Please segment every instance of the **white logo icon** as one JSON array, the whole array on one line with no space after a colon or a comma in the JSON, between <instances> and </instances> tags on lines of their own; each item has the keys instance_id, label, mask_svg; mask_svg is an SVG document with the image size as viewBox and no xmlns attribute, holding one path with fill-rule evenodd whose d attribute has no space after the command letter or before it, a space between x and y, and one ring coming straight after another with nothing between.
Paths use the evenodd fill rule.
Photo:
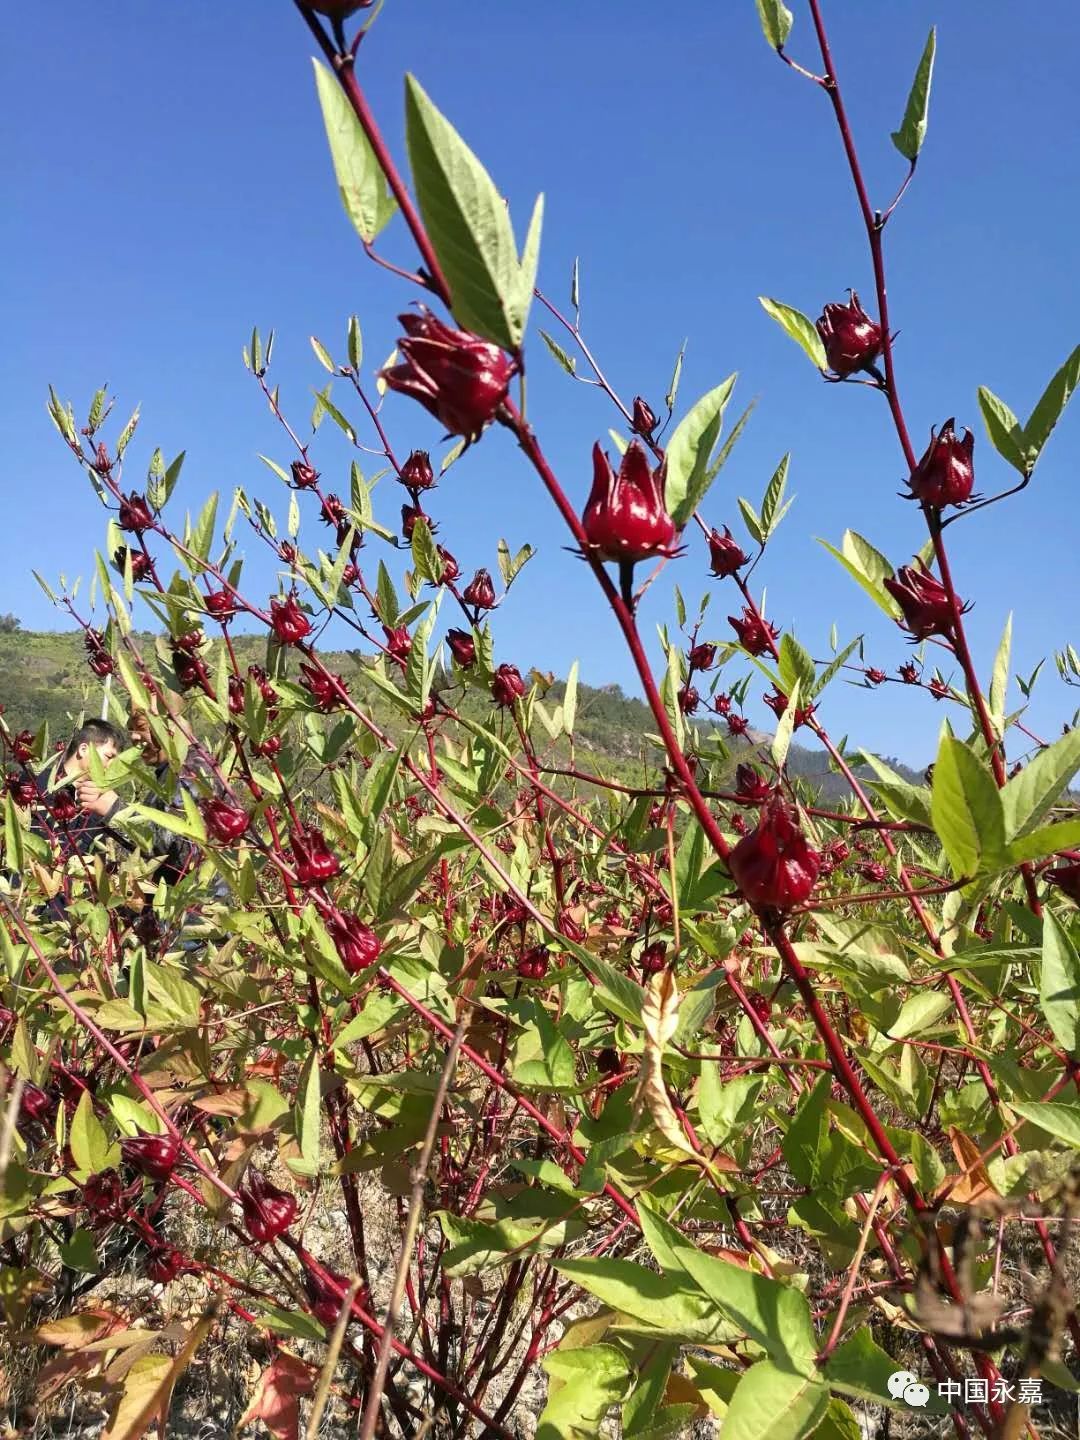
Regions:
<instances>
[{"instance_id":1,"label":"white logo icon","mask_svg":"<svg viewBox=\"0 0 1080 1440\"><path fill-rule=\"evenodd\" d=\"M893 1399L903 1399L906 1404L916 1408L921 1408L927 1405L930 1395L928 1387L922 1383L916 1375L909 1371L896 1371L888 1378L887 1387Z\"/></svg>"}]
</instances>

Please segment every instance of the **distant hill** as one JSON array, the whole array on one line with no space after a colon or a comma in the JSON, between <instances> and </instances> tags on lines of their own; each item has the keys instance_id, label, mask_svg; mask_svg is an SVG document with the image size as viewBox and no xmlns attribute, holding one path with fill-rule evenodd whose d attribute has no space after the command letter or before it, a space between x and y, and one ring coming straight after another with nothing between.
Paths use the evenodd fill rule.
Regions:
<instances>
[{"instance_id":1,"label":"distant hill","mask_svg":"<svg viewBox=\"0 0 1080 1440\"><path fill-rule=\"evenodd\" d=\"M11 730L36 730L46 721L53 740L64 737L83 716L102 714L103 684L88 671L80 631L38 632L0 630L0 703ZM645 702L626 694L617 683L596 687L583 684L579 688L575 734L575 760L579 768L602 771L607 777L633 783L658 770L658 753L645 737L656 729ZM841 801L850 794L844 778L831 770L829 758L823 750L792 744L788 760L790 772L803 778L825 803ZM326 654L328 665L342 673L379 723L394 729L396 718L381 695L363 681L363 664L360 652ZM728 775L748 752L768 744L769 737L753 730L745 741L730 741L722 726L717 732L731 751ZM551 764L565 764L569 757L565 740L553 745L540 725L536 726L536 746ZM262 638L238 636L235 643L242 662L264 659ZM552 680L543 701L549 710L560 702L565 689L564 681ZM891 758L888 763L910 782L923 784L922 775ZM148 632L136 637L140 648L153 652L156 637ZM480 700L474 696L463 704L467 713L479 714Z\"/></svg>"}]
</instances>

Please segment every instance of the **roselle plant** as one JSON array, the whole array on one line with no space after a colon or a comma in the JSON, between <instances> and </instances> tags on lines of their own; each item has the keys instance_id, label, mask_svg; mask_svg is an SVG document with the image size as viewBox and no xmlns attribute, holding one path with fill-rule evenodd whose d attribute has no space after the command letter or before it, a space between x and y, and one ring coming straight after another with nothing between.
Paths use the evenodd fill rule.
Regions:
<instances>
[{"instance_id":1,"label":"roselle plant","mask_svg":"<svg viewBox=\"0 0 1080 1440\"><path fill-rule=\"evenodd\" d=\"M729 1440L883 1435L914 1413L922 1434L1050 1435L1076 1370L1079 1329L1068 1279L1080 1139L1080 819L1069 788L1080 766L1080 730L1046 742L1008 705L1011 624L985 680L965 636L979 573L953 578L947 528L1023 491L1080 375L1078 347L1024 422L983 387L979 494L971 429L936 419L919 457L903 404L883 240L926 138L936 36L929 36L894 144L908 167L887 210L873 207L818 0L808 0L809 53L788 54L794 16L780 0L757 0L767 42L832 111L866 232L873 297L805 297L810 313L762 299L829 384L859 384L894 432L928 539L919 556L887 555L853 531L827 547L888 622L819 658L765 616L754 575L789 507L785 457L757 505L711 489L750 413L720 439L734 375L683 409L675 370L665 415L612 389L580 324L578 266L566 312L537 283L544 206L538 201L521 247L495 182L415 78L406 84L407 171L392 155L367 98L369 5L294 2L320 51L316 84L340 193L367 255L386 270L387 314L411 291L395 357L372 368L353 316L339 354L312 340L327 373L308 440L270 375L273 341L253 332L245 363L278 424L273 501L242 485L225 520L213 495L186 521L174 499L183 466L153 451L144 483L131 474L137 416L115 434L100 391L83 426L53 392L49 414L108 514L92 599L48 592L84 634L87 665L133 744L107 764L91 747L86 782L121 796L104 832L85 844L77 792L40 787L50 735L0 728L6 777L0 910L0 1298L7 1341L50 1360L3 1397L47 1407L66 1384L110 1406L109 1437L146 1434L203 1348L246 1334L263 1366L237 1426L263 1421L274 1435L522 1436L561 1437L691 1435L700 1421ZM532 548L463 535L483 561L468 581L441 535L440 490L474 483L468 453L499 425L517 441L521 476L544 487L597 586L596 621L621 633L653 720L642 763L618 769L589 753L575 667L560 687L501 645L500 626ZM829 736L829 689L847 678L887 696L890 683L926 690L930 768L922 785ZM600 402L574 475L558 476L544 449L544 416L524 409L533 306L546 312L545 349ZM824 747L849 796L828 809L791 763L797 726ZM638 625L639 595L673 566L677 617L653 646ZM357 450L347 477L312 452L327 422ZM267 595L246 576L241 539L273 555L278 583ZM372 497L384 475L405 487L400 523ZM356 637L344 658L322 643L330 620ZM393 261L375 246L399 211ZM614 410L619 457L597 443ZM692 576L706 588L695 613L683 597ZM1066 684L1080 674L1069 650L1057 662ZM714 586L729 625L708 620ZM1000 461L1020 478L998 489Z\"/></svg>"}]
</instances>

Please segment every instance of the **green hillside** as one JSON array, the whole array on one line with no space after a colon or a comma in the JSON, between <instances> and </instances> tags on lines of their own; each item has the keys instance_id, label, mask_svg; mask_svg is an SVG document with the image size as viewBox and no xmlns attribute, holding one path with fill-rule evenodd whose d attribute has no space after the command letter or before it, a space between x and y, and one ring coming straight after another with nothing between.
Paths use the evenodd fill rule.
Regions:
<instances>
[{"instance_id":1,"label":"green hillside","mask_svg":"<svg viewBox=\"0 0 1080 1440\"><path fill-rule=\"evenodd\" d=\"M80 632L36 632L15 630L0 632L0 704L10 730L37 729L47 722L51 739L64 737L85 716L101 714L105 687L87 668ZM655 728L646 705L614 685L595 687L581 684L577 709L575 761L579 768L590 769L626 783L639 783L651 772L656 779L653 757L657 753L646 738ZM400 720L372 684L365 683L361 652L326 653L326 662L345 677L354 692L377 722L394 732ZM805 779L824 798L837 801L849 794L844 779L831 770L824 751L793 744L788 763L789 772ZM564 764L570 758L565 742L554 745L538 723L534 740L549 764ZM260 637L236 636L235 643L241 662L264 661L265 643ZM470 695L460 704L464 714L479 715L483 711L482 698ZM724 738L731 751L730 769L746 754L746 744ZM140 649L153 652L156 636L147 631L135 637ZM553 681L546 697L553 705L562 697L564 682ZM905 777L921 784L921 776L892 759L891 764Z\"/></svg>"}]
</instances>

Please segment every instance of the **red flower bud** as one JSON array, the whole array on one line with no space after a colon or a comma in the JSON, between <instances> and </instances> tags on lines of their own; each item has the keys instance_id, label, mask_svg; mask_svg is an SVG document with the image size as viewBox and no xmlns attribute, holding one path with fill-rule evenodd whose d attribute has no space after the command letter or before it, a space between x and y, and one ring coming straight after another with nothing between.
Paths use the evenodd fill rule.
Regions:
<instances>
[{"instance_id":1,"label":"red flower bud","mask_svg":"<svg viewBox=\"0 0 1080 1440\"><path fill-rule=\"evenodd\" d=\"M301 609L295 594L291 594L283 601L271 600L271 624L277 641L283 645L297 644L311 633L311 624Z\"/></svg>"},{"instance_id":2,"label":"red flower bud","mask_svg":"<svg viewBox=\"0 0 1080 1440\"><path fill-rule=\"evenodd\" d=\"M295 546L287 541L282 541L278 547L278 553L283 562L291 567L294 566L297 556L297 551Z\"/></svg>"},{"instance_id":3,"label":"red flower bud","mask_svg":"<svg viewBox=\"0 0 1080 1440\"><path fill-rule=\"evenodd\" d=\"M6 787L15 803L25 808L32 806L38 797L37 786L32 778L23 776L16 772L10 772L6 778Z\"/></svg>"},{"instance_id":4,"label":"red flower bud","mask_svg":"<svg viewBox=\"0 0 1080 1440\"><path fill-rule=\"evenodd\" d=\"M33 754L34 738L33 733L27 729L19 732L12 738L11 747L13 758L18 762L24 764L30 760Z\"/></svg>"},{"instance_id":5,"label":"red flower bud","mask_svg":"<svg viewBox=\"0 0 1080 1440\"><path fill-rule=\"evenodd\" d=\"M718 715L725 716L729 714L732 702L731 695L721 692L715 695L713 701L713 708Z\"/></svg>"},{"instance_id":6,"label":"red flower bud","mask_svg":"<svg viewBox=\"0 0 1080 1440\"><path fill-rule=\"evenodd\" d=\"M835 863L842 863L848 859L850 855L850 847L843 840L833 841L829 848L828 852Z\"/></svg>"},{"instance_id":7,"label":"red flower bud","mask_svg":"<svg viewBox=\"0 0 1080 1440\"><path fill-rule=\"evenodd\" d=\"M566 938L576 943L582 943L586 937L586 932L574 917L569 910L564 908L559 914L558 919L559 930Z\"/></svg>"},{"instance_id":8,"label":"red flower bud","mask_svg":"<svg viewBox=\"0 0 1080 1440\"><path fill-rule=\"evenodd\" d=\"M913 662L907 662L898 669L898 674L904 683L911 685L919 683L919 670Z\"/></svg>"},{"instance_id":9,"label":"red flower bud","mask_svg":"<svg viewBox=\"0 0 1080 1440\"><path fill-rule=\"evenodd\" d=\"M950 696L950 689L947 683L938 676L934 676L930 681L928 685L929 692L936 701L940 701Z\"/></svg>"},{"instance_id":10,"label":"red flower bud","mask_svg":"<svg viewBox=\"0 0 1080 1440\"><path fill-rule=\"evenodd\" d=\"M739 835L745 835L748 828L747 823L743 816L739 813L734 813L731 817L731 826Z\"/></svg>"},{"instance_id":11,"label":"red flower bud","mask_svg":"<svg viewBox=\"0 0 1080 1440\"><path fill-rule=\"evenodd\" d=\"M406 627L392 627L383 626L387 651L392 658L403 661L408 657L412 646L412 639Z\"/></svg>"},{"instance_id":12,"label":"red flower bud","mask_svg":"<svg viewBox=\"0 0 1080 1440\"><path fill-rule=\"evenodd\" d=\"M785 910L808 899L814 889L820 862L820 854L811 847L799 827L797 814L781 797L775 796L763 809L757 827L737 844L730 854L729 865L733 877L745 899L753 905Z\"/></svg>"},{"instance_id":13,"label":"red flower bud","mask_svg":"<svg viewBox=\"0 0 1080 1440\"><path fill-rule=\"evenodd\" d=\"M475 573L469 584L462 592L462 598L466 604L478 610L487 610L493 608L496 602L494 586L489 572L483 568L479 568Z\"/></svg>"},{"instance_id":14,"label":"red flower bud","mask_svg":"<svg viewBox=\"0 0 1080 1440\"><path fill-rule=\"evenodd\" d=\"M122 573L126 570L127 557L131 557L132 577L136 584L153 575L153 562L150 556L140 550L129 549L125 546L119 546L113 555L113 562L116 568Z\"/></svg>"},{"instance_id":15,"label":"red flower bud","mask_svg":"<svg viewBox=\"0 0 1080 1440\"><path fill-rule=\"evenodd\" d=\"M462 668L469 668L476 662L476 651L475 640L470 633L457 629L451 629L446 636L447 644L456 663Z\"/></svg>"},{"instance_id":16,"label":"red flower bud","mask_svg":"<svg viewBox=\"0 0 1080 1440\"><path fill-rule=\"evenodd\" d=\"M259 1171L253 1171L248 1178L247 1186L238 1191L242 1207L245 1227L253 1240L260 1244L272 1242L290 1227L298 1212L298 1203L292 1195L273 1185Z\"/></svg>"},{"instance_id":17,"label":"red flower bud","mask_svg":"<svg viewBox=\"0 0 1080 1440\"><path fill-rule=\"evenodd\" d=\"M632 414L632 428L635 433L645 438L650 438L658 423L656 416L642 396L636 396L633 401Z\"/></svg>"},{"instance_id":18,"label":"red flower bud","mask_svg":"<svg viewBox=\"0 0 1080 1440\"><path fill-rule=\"evenodd\" d=\"M341 676L326 673L309 664L302 664L299 669L299 676L305 689L323 712L329 712L339 707L342 703L342 696L347 693L346 683Z\"/></svg>"},{"instance_id":19,"label":"red flower bud","mask_svg":"<svg viewBox=\"0 0 1080 1440\"><path fill-rule=\"evenodd\" d=\"M411 491L416 491L430 489L436 484L429 453L421 450L413 450L403 465L398 479Z\"/></svg>"},{"instance_id":20,"label":"red flower bud","mask_svg":"<svg viewBox=\"0 0 1080 1440\"><path fill-rule=\"evenodd\" d=\"M302 1269L302 1280L313 1313L320 1322L329 1329L336 1324L344 1301L330 1285L323 1280L321 1275L308 1265ZM342 1292L347 1292L350 1284L345 1277L324 1266L323 1271L341 1288ZM358 1293L357 1300L363 1303L362 1294Z\"/></svg>"},{"instance_id":21,"label":"red flower bud","mask_svg":"<svg viewBox=\"0 0 1080 1440\"><path fill-rule=\"evenodd\" d=\"M324 524L334 527L340 527L346 522L347 518L346 508L340 498L335 494L330 493L323 497L320 508L320 518Z\"/></svg>"},{"instance_id":22,"label":"red flower bud","mask_svg":"<svg viewBox=\"0 0 1080 1440\"><path fill-rule=\"evenodd\" d=\"M311 465L301 460L292 462L291 469L292 483L295 488L302 489L314 488L318 482L319 474Z\"/></svg>"},{"instance_id":23,"label":"red flower bud","mask_svg":"<svg viewBox=\"0 0 1080 1440\"><path fill-rule=\"evenodd\" d=\"M130 496L121 498L118 517L118 524L121 529L131 533L140 534L153 526L153 515L145 498L133 492Z\"/></svg>"},{"instance_id":24,"label":"red flower bud","mask_svg":"<svg viewBox=\"0 0 1080 1440\"><path fill-rule=\"evenodd\" d=\"M727 715L727 726L729 734L734 737L740 737L745 735L749 729L749 723L743 715L735 713Z\"/></svg>"},{"instance_id":25,"label":"red flower bud","mask_svg":"<svg viewBox=\"0 0 1080 1440\"><path fill-rule=\"evenodd\" d=\"M344 586L348 588L354 585L360 577L360 572L358 566L350 562L345 565L342 572L341 581Z\"/></svg>"},{"instance_id":26,"label":"red flower bud","mask_svg":"<svg viewBox=\"0 0 1080 1440\"><path fill-rule=\"evenodd\" d=\"M715 662L716 645L710 642L695 644L690 650L688 656L689 662L692 668L699 671L709 671Z\"/></svg>"},{"instance_id":27,"label":"red flower bud","mask_svg":"<svg viewBox=\"0 0 1080 1440\"><path fill-rule=\"evenodd\" d=\"M173 1245L164 1244L152 1247L144 1264L145 1275L155 1283L168 1284L180 1274L193 1268L185 1255Z\"/></svg>"},{"instance_id":28,"label":"red flower bud","mask_svg":"<svg viewBox=\"0 0 1080 1440\"><path fill-rule=\"evenodd\" d=\"M353 976L376 963L381 952L381 943L373 930L361 922L357 916L342 912L337 912L327 920L327 927L345 969Z\"/></svg>"},{"instance_id":29,"label":"red flower bud","mask_svg":"<svg viewBox=\"0 0 1080 1440\"><path fill-rule=\"evenodd\" d=\"M97 446L92 467L96 473L103 476L108 474L113 466L106 445L102 442Z\"/></svg>"},{"instance_id":30,"label":"red flower bud","mask_svg":"<svg viewBox=\"0 0 1080 1440\"><path fill-rule=\"evenodd\" d=\"M725 525L722 533L714 528L708 538L711 573L720 579L735 575L741 567L748 563L750 557L744 552L732 535L730 529Z\"/></svg>"},{"instance_id":31,"label":"red flower bud","mask_svg":"<svg viewBox=\"0 0 1080 1440\"><path fill-rule=\"evenodd\" d=\"M495 346L468 332L455 330L440 321L424 306L418 314L403 314L398 318L407 335L397 343L403 362L380 372L387 386L420 402L451 434L463 435L470 444L478 438L505 398L518 365Z\"/></svg>"},{"instance_id":32,"label":"red flower bud","mask_svg":"<svg viewBox=\"0 0 1080 1440\"><path fill-rule=\"evenodd\" d=\"M228 679L228 707L230 714L236 716L243 715L245 708L245 687L243 682L237 675L230 675Z\"/></svg>"},{"instance_id":33,"label":"red flower bud","mask_svg":"<svg viewBox=\"0 0 1080 1440\"><path fill-rule=\"evenodd\" d=\"M124 1162L153 1180L162 1181L167 1179L175 1167L180 1151L180 1142L178 1137L172 1134L153 1134L141 1133L136 1136L122 1140L121 1149Z\"/></svg>"},{"instance_id":34,"label":"red flower bud","mask_svg":"<svg viewBox=\"0 0 1080 1440\"><path fill-rule=\"evenodd\" d=\"M773 787L766 777L750 765L745 763L737 765L736 774L736 797L741 804L762 804L773 794Z\"/></svg>"},{"instance_id":35,"label":"red flower bud","mask_svg":"<svg viewBox=\"0 0 1080 1440\"><path fill-rule=\"evenodd\" d=\"M319 885L339 874L341 866L338 858L328 847L322 831L312 826L299 826L290 831L290 845L292 852L297 883L304 887Z\"/></svg>"},{"instance_id":36,"label":"red flower bud","mask_svg":"<svg viewBox=\"0 0 1080 1440\"><path fill-rule=\"evenodd\" d=\"M107 651L99 651L92 655L88 661L88 665L97 676L103 678L113 673L115 666L113 659Z\"/></svg>"},{"instance_id":37,"label":"red flower bud","mask_svg":"<svg viewBox=\"0 0 1080 1440\"><path fill-rule=\"evenodd\" d=\"M768 997L759 992L748 992L747 998L751 1008L758 1019L764 1023L769 1019L772 1009L772 1004Z\"/></svg>"},{"instance_id":38,"label":"red flower bud","mask_svg":"<svg viewBox=\"0 0 1080 1440\"><path fill-rule=\"evenodd\" d=\"M216 619L224 624L237 613L237 607L231 592L222 589L209 591L205 598L205 606L208 612Z\"/></svg>"},{"instance_id":39,"label":"red flower bud","mask_svg":"<svg viewBox=\"0 0 1080 1440\"><path fill-rule=\"evenodd\" d=\"M916 640L923 640L934 634L951 636L953 625L953 613L948 594L943 585L924 567L903 566L895 577L886 577L883 582L886 589L898 603L903 613L903 625Z\"/></svg>"},{"instance_id":40,"label":"red flower bud","mask_svg":"<svg viewBox=\"0 0 1080 1440\"><path fill-rule=\"evenodd\" d=\"M70 792L66 791L59 793L50 803L50 814L54 822L62 826L68 824L76 818L79 813L79 808Z\"/></svg>"},{"instance_id":41,"label":"red flower bud","mask_svg":"<svg viewBox=\"0 0 1080 1440\"><path fill-rule=\"evenodd\" d=\"M871 861L862 864L858 867L860 875L868 881L879 884L883 883L887 878L888 873L885 865L880 862Z\"/></svg>"},{"instance_id":42,"label":"red flower bud","mask_svg":"<svg viewBox=\"0 0 1080 1440\"><path fill-rule=\"evenodd\" d=\"M204 645L205 637L201 629L195 628L182 633L172 638L172 644L174 648L190 654L197 652Z\"/></svg>"},{"instance_id":43,"label":"red flower bud","mask_svg":"<svg viewBox=\"0 0 1080 1440\"><path fill-rule=\"evenodd\" d=\"M885 682L888 678L886 672L876 667L870 667L865 670L864 674L869 685L878 686Z\"/></svg>"},{"instance_id":44,"label":"red flower bud","mask_svg":"<svg viewBox=\"0 0 1080 1440\"><path fill-rule=\"evenodd\" d=\"M655 974L663 970L667 963L667 950L663 942L658 941L650 944L642 951L639 962L643 973L647 975Z\"/></svg>"},{"instance_id":45,"label":"red flower bud","mask_svg":"<svg viewBox=\"0 0 1080 1440\"><path fill-rule=\"evenodd\" d=\"M263 741L253 746L255 753L264 757L272 757L280 752L282 744L281 737L277 735L266 736Z\"/></svg>"},{"instance_id":46,"label":"red flower bud","mask_svg":"<svg viewBox=\"0 0 1080 1440\"><path fill-rule=\"evenodd\" d=\"M779 636L779 631L746 605L741 619L731 615L727 616L742 646L751 656L759 656L771 648L771 643Z\"/></svg>"},{"instance_id":47,"label":"red flower bud","mask_svg":"<svg viewBox=\"0 0 1080 1440\"><path fill-rule=\"evenodd\" d=\"M493 699L497 705L509 708L526 693L526 686L517 667L507 664L502 664L497 668L492 682L491 691Z\"/></svg>"},{"instance_id":48,"label":"red flower bud","mask_svg":"<svg viewBox=\"0 0 1080 1440\"><path fill-rule=\"evenodd\" d=\"M21 1096L20 1107L21 1116L42 1124L48 1123L57 1111L57 1100L54 1095L29 1081L24 1084Z\"/></svg>"},{"instance_id":49,"label":"red flower bud","mask_svg":"<svg viewBox=\"0 0 1080 1440\"><path fill-rule=\"evenodd\" d=\"M206 688L209 682L209 673L205 664L199 657L178 649L174 649L171 657L175 675L180 686L185 690L198 686Z\"/></svg>"},{"instance_id":50,"label":"red flower bud","mask_svg":"<svg viewBox=\"0 0 1080 1440\"><path fill-rule=\"evenodd\" d=\"M246 832L250 824L250 817L243 809L224 798L213 797L202 801L201 811L208 833L211 838L224 845L231 844Z\"/></svg>"},{"instance_id":51,"label":"red flower bud","mask_svg":"<svg viewBox=\"0 0 1080 1440\"><path fill-rule=\"evenodd\" d=\"M660 555L670 555L676 538L676 528L664 505L662 475L651 468L645 450L635 440L622 456L618 473L614 472L610 459L597 442L593 449L594 476L591 494L581 519L588 545L604 560L634 562Z\"/></svg>"},{"instance_id":52,"label":"red flower bud","mask_svg":"<svg viewBox=\"0 0 1080 1440\"><path fill-rule=\"evenodd\" d=\"M973 459L974 434L965 428L962 440L954 432L954 419L950 418L942 426L937 436L932 429L930 445L912 474L909 483L913 497L925 504L936 507L962 504L970 498L974 482Z\"/></svg>"},{"instance_id":53,"label":"red flower bud","mask_svg":"<svg viewBox=\"0 0 1080 1440\"><path fill-rule=\"evenodd\" d=\"M1080 862L1073 862L1059 865L1045 872L1044 877L1048 883L1055 886L1075 903L1080 906Z\"/></svg>"},{"instance_id":54,"label":"red flower bud","mask_svg":"<svg viewBox=\"0 0 1080 1440\"><path fill-rule=\"evenodd\" d=\"M851 291L849 304L831 303L826 305L823 314L815 324L823 344L829 366L836 375L844 377L871 367L881 352L883 340L881 328L863 311L856 293Z\"/></svg>"},{"instance_id":55,"label":"red flower bud","mask_svg":"<svg viewBox=\"0 0 1080 1440\"><path fill-rule=\"evenodd\" d=\"M777 691L763 695L763 701L774 713L778 719L782 718L788 708L788 697ZM816 706L812 705L802 706L796 708L793 728L797 729L806 724L816 711Z\"/></svg>"},{"instance_id":56,"label":"red flower bud","mask_svg":"<svg viewBox=\"0 0 1080 1440\"><path fill-rule=\"evenodd\" d=\"M696 712L700 704L700 695L696 688L690 685L685 685L679 690L677 698L679 707L683 714L691 715Z\"/></svg>"},{"instance_id":57,"label":"red flower bud","mask_svg":"<svg viewBox=\"0 0 1080 1440\"><path fill-rule=\"evenodd\" d=\"M119 1219L125 1210L124 1192L125 1188L119 1175L115 1169L108 1170L90 1175L83 1186L82 1195L83 1204L91 1213L91 1217L106 1220Z\"/></svg>"},{"instance_id":58,"label":"red flower bud","mask_svg":"<svg viewBox=\"0 0 1080 1440\"><path fill-rule=\"evenodd\" d=\"M546 947L539 945L528 950L518 962L517 973L522 979L543 979L547 973L550 957L550 953Z\"/></svg>"},{"instance_id":59,"label":"red flower bud","mask_svg":"<svg viewBox=\"0 0 1080 1440\"><path fill-rule=\"evenodd\" d=\"M442 562L442 574L439 578L439 585L452 585L461 573L461 567L448 550L440 544L436 544L435 548Z\"/></svg>"}]
</instances>

